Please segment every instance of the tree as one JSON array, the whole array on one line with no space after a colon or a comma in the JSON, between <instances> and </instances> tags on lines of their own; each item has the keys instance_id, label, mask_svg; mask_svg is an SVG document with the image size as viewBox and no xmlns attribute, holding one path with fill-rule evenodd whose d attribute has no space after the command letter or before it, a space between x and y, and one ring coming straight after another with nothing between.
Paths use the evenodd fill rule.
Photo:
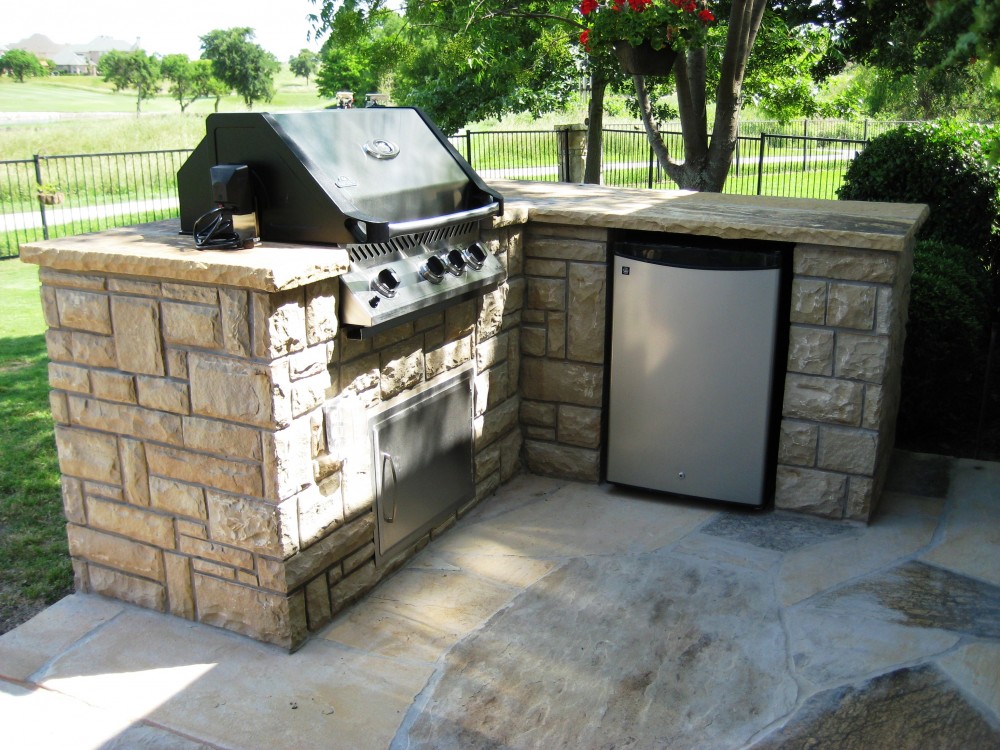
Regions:
<instances>
[{"instance_id":1,"label":"tree","mask_svg":"<svg viewBox=\"0 0 1000 750\"><path fill-rule=\"evenodd\" d=\"M254 31L246 26L224 30L214 30L201 37L202 58L211 60L214 76L242 97L248 109L252 109L254 102L261 100L270 102L274 95L274 77L281 67L276 57L254 42Z\"/></svg>"},{"instance_id":2,"label":"tree","mask_svg":"<svg viewBox=\"0 0 1000 750\"><path fill-rule=\"evenodd\" d=\"M129 52L111 51L102 56L98 64L98 70L105 80L114 86L115 91L134 89L137 95L136 114L141 114L141 102L155 95L158 91L161 78L159 63L156 58L147 55L142 49Z\"/></svg>"},{"instance_id":3,"label":"tree","mask_svg":"<svg viewBox=\"0 0 1000 750\"><path fill-rule=\"evenodd\" d=\"M45 69L35 55L24 50L12 49L0 56L0 73L5 73L23 83L26 77L36 77L45 75Z\"/></svg>"},{"instance_id":4,"label":"tree","mask_svg":"<svg viewBox=\"0 0 1000 750\"><path fill-rule=\"evenodd\" d=\"M320 58L316 53L310 50L303 48L299 53L289 59L289 67L292 73L299 77L305 77L307 86L310 77L318 67Z\"/></svg>"},{"instance_id":5,"label":"tree","mask_svg":"<svg viewBox=\"0 0 1000 750\"><path fill-rule=\"evenodd\" d=\"M228 88L213 76L211 62L207 60L192 61L184 54L172 54L164 57L161 62L161 70L163 78L171 82L170 94L178 100L183 113L191 103L201 98L215 98L215 110L218 111L219 100L228 92Z\"/></svg>"},{"instance_id":6,"label":"tree","mask_svg":"<svg viewBox=\"0 0 1000 750\"><path fill-rule=\"evenodd\" d=\"M229 88L214 76L211 60L196 60L191 62L191 82L196 98L207 98L214 99L214 111L218 113L221 98L229 93Z\"/></svg>"}]
</instances>

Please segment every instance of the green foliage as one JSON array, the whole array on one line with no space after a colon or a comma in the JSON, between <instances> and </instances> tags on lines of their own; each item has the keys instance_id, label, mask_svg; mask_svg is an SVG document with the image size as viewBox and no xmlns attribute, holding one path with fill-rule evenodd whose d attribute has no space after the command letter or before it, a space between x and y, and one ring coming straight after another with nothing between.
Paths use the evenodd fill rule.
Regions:
<instances>
[{"instance_id":1,"label":"green foliage","mask_svg":"<svg viewBox=\"0 0 1000 750\"><path fill-rule=\"evenodd\" d=\"M278 60L254 41L254 31L246 26L223 30L214 30L201 37L202 59L211 60L213 75L232 90L239 94L248 108L252 108L254 103L261 100L270 102L275 95L274 79L280 68Z\"/></svg>"},{"instance_id":2,"label":"green foliage","mask_svg":"<svg viewBox=\"0 0 1000 750\"><path fill-rule=\"evenodd\" d=\"M98 70L105 80L113 85L116 91L135 89L137 96L135 113L140 114L142 101L156 95L161 77L159 63L157 59L148 55L141 49L128 52L113 50L102 56L98 65Z\"/></svg>"},{"instance_id":3,"label":"green foliage","mask_svg":"<svg viewBox=\"0 0 1000 750\"><path fill-rule=\"evenodd\" d=\"M45 69L35 55L24 50L12 49L0 56L0 74L8 74L19 82L23 83L26 77L37 77L45 75Z\"/></svg>"},{"instance_id":4,"label":"green foliage","mask_svg":"<svg viewBox=\"0 0 1000 750\"><path fill-rule=\"evenodd\" d=\"M586 28L579 39L588 51L623 40L635 46L648 42L653 49L672 48L677 51L705 46L709 25L716 20L705 0L582 0L578 5Z\"/></svg>"},{"instance_id":5,"label":"green foliage","mask_svg":"<svg viewBox=\"0 0 1000 750\"><path fill-rule=\"evenodd\" d=\"M299 53L289 59L289 68L294 75L305 78L307 83L309 79L319 66L320 58L316 53L308 49L302 48Z\"/></svg>"},{"instance_id":6,"label":"green foliage","mask_svg":"<svg viewBox=\"0 0 1000 750\"><path fill-rule=\"evenodd\" d=\"M988 164L978 144L990 132L985 127L971 125L961 126L952 124L904 127L889 132L873 140L849 167L839 197L845 200L890 201L928 204L932 211L922 231L922 237L960 243L981 251L986 245L995 227L1000 209L998 194L1000 171Z\"/></svg>"}]
</instances>

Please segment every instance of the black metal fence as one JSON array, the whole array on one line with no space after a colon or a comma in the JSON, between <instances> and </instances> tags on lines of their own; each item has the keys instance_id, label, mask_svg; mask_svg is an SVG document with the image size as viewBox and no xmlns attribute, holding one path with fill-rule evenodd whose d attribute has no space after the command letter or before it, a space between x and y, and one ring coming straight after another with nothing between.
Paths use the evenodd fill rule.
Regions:
<instances>
[{"instance_id":1,"label":"black metal fence","mask_svg":"<svg viewBox=\"0 0 1000 750\"><path fill-rule=\"evenodd\" d=\"M176 173L191 151L179 149L163 151L53 156L37 155L28 160L0 161L0 257L16 256L21 243L176 217L178 213ZM851 160L873 136L902 124L871 121L851 122L810 120L787 124L753 121L743 123L725 192L791 197L834 198ZM548 131L463 131L450 141L485 179L502 178L554 181L569 173L567 130ZM676 188L660 168L641 128L618 126L604 129L602 182L609 185L645 188ZM680 160L684 154L681 133L668 127L662 133L672 156Z\"/></svg>"}]
</instances>

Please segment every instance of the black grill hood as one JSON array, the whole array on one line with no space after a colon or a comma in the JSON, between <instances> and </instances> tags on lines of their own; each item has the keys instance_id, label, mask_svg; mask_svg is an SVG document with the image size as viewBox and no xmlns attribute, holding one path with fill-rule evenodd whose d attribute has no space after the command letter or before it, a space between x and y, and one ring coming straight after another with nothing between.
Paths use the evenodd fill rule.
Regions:
<instances>
[{"instance_id":1,"label":"black grill hood","mask_svg":"<svg viewBox=\"0 0 1000 750\"><path fill-rule=\"evenodd\" d=\"M182 232L191 232L196 219L214 206L209 168L219 164L245 164L249 167L261 239L282 242L332 244L383 242L393 238L503 213L503 197L487 186L433 123L419 109L376 107L279 114L257 113L222 113L207 116L207 135L177 173Z\"/></svg>"}]
</instances>

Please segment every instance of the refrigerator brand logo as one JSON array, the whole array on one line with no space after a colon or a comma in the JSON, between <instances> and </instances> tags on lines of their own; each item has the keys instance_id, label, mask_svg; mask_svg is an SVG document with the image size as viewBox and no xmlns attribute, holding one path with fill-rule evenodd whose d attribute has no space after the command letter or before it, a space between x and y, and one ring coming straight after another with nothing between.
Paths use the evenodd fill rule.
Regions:
<instances>
[{"instance_id":1,"label":"refrigerator brand logo","mask_svg":"<svg viewBox=\"0 0 1000 750\"><path fill-rule=\"evenodd\" d=\"M630 275L630 267L628 266L623 266L621 270L622 275Z\"/></svg>"}]
</instances>

